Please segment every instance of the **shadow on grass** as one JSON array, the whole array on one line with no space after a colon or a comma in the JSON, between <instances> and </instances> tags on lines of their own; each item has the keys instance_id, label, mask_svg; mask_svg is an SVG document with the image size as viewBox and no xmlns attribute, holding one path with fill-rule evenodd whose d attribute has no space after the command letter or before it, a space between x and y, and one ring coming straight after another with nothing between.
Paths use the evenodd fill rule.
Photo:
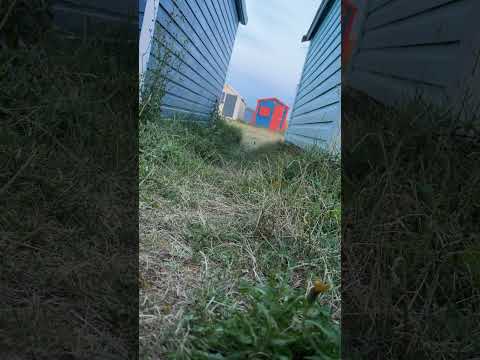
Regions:
<instances>
[{"instance_id":1,"label":"shadow on grass","mask_svg":"<svg viewBox=\"0 0 480 360\"><path fill-rule=\"evenodd\" d=\"M471 358L480 353L479 343L480 327L479 315L480 243L480 145L472 139L458 136L459 129L471 130L472 123L458 121L448 110L435 108L419 101L413 103L397 111L383 107L360 94L344 92L342 109L344 122L342 192L343 220L342 261L342 300L344 353L351 354L351 358L384 357L395 358L432 359L441 357L445 359Z\"/></svg>"},{"instance_id":2,"label":"shadow on grass","mask_svg":"<svg viewBox=\"0 0 480 360\"><path fill-rule=\"evenodd\" d=\"M118 44L109 47L100 40L64 42L52 34L45 42L23 48L2 49L0 53L0 110L2 125L0 145L0 251L2 255L0 290L0 349L5 358L81 358L127 358L138 353L137 282L138 262L137 225L137 172L136 103L137 81L131 70L136 60L135 49L123 48ZM127 50L133 57L123 57Z\"/></svg>"}]
</instances>

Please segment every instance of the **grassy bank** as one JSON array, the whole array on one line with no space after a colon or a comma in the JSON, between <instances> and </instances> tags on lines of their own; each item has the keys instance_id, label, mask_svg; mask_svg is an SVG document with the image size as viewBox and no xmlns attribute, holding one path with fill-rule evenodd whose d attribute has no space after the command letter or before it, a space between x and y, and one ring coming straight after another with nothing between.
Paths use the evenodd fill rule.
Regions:
<instances>
[{"instance_id":1,"label":"grassy bank","mask_svg":"<svg viewBox=\"0 0 480 360\"><path fill-rule=\"evenodd\" d=\"M338 357L339 343L337 324L340 316L340 162L322 153L305 153L283 144L276 143L253 149L241 145L241 129L220 122L213 128L163 121L148 121L140 127L140 282L140 338L142 358L165 357L168 353L175 358L222 358L227 355L242 358L264 354L264 358L306 358L310 355ZM321 295L313 305L305 304L305 294L317 278L322 281L316 286ZM321 284L329 285L327 291Z\"/></svg>"},{"instance_id":2,"label":"grassy bank","mask_svg":"<svg viewBox=\"0 0 480 360\"><path fill-rule=\"evenodd\" d=\"M342 336L348 346L343 349L353 358L434 359L474 359L480 352L480 290L480 195L480 147L478 141L480 130L478 116L470 111L469 121L462 122L446 108L436 108L420 101L416 101L396 110L381 106L361 94L345 91L342 101L344 127L343 148L344 173L342 177L343 212L342 269Z\"/></svg>"}]
</instances>

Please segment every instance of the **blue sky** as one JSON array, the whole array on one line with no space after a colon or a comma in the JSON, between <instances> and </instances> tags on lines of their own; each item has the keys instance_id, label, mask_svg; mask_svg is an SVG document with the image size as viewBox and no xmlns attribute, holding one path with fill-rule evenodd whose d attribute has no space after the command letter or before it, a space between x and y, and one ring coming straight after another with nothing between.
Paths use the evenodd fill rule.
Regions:
<instances>
[{"instance_id":1,"label":"blue sky","mask_svg":"<svg viewBox=\"0 0 480 360\"><path fill-rule=\"evenodd\" d=\"M236 89L245 99L250 107L255 108L257 99L264 97L277 97L292 107L295 96L296 87L299 82L309 43L301 43L302 36L306 34L320 5L323 0L246 0L249 21L246 27L240 24L226 82Z\"/></svg>"}]
</instances>

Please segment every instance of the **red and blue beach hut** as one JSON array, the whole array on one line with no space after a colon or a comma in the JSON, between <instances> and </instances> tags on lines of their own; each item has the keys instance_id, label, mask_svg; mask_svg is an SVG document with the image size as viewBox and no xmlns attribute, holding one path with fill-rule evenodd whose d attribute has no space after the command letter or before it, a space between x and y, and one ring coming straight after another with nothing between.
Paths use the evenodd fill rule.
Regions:
<instances>
[{"instance_id":1,"label":"red and blue beach hut","mask_svg":"<svg viewBox=\"0 0 480 360\"><path fill-rule=\"evenodd\" d=\"M258 127L262 127L267 128L273 131L282 131L286 130L287 126L287 119L289 108L288 106L276 98L265 98L257 100L257 107L252 119L251 124Z\"/></svg>"}]
</instances>

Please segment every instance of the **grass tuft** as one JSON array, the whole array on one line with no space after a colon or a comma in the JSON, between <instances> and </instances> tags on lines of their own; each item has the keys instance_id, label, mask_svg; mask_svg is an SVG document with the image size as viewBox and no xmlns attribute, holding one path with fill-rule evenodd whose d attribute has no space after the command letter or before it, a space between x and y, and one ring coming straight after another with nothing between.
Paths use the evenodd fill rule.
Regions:
<instances>
[{"instance_id":1,"label":"grass tuft","mask_svg":"<svg viewBox=\"0 0 480 360\"><path fill-rule=\"evenodd\" d=\"M339 358L339 346L340 334L338 325L332 322L329 310L318 302L308 302L303 291L290 287L288 280L282 278L269 281L267 285L240 285L239 290L246 303L241 307L234 310L223 319L206 323L199 319L193 319L188 323L191 330L192 348L187 358L202 359L237 359L254 358L261 355L277 359L312 359Z\"/></svg>"}]
</instances>

